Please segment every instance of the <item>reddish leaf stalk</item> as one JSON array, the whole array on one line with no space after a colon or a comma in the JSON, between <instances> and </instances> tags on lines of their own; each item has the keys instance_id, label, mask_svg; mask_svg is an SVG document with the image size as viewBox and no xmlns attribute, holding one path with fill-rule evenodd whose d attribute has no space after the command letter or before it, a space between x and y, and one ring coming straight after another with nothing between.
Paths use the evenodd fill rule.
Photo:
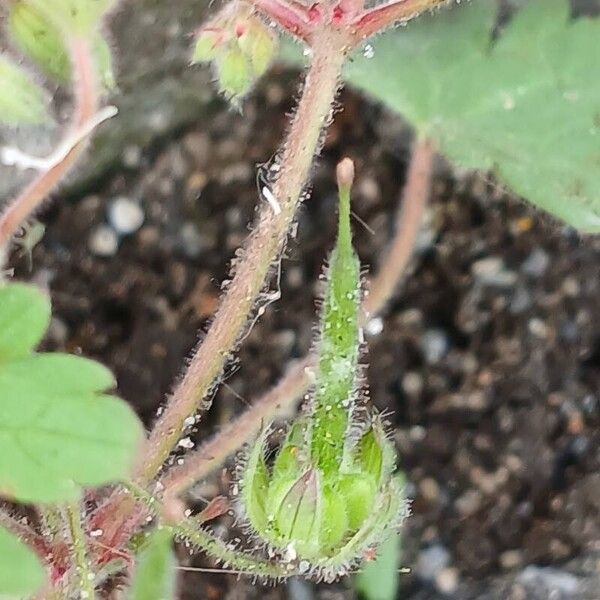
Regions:
<instances>
[{"instance_id":1,"label":"reddish leaf stalk","mask_svg":"<svg viewBox=\"0 0 600 600\"><path fill-rule=\"evenodd\" d=\"M412 255L427 203L431 193L431 183L434 163L435 149L433 142L426 138L418 138L414 146L405 184L402 194L402 200L397 213L395 234L383 260L380 269L368 288L369 292L363 303L363 310L366 319L384 310L386 305L393 296L398 284L404 273Z\"/></svg>"},{"instance_id":2,"label":"reddish leaf stalk","mask_svg":"<svg viewBox=\"0 0 600 600\"><path fill-rule=\"evenodd\" d=\"M352 24L354 43L360 43L375 34L399 22L405 22L414 18L426 10L448 2L448 0L396 0L386 4L379 5L367 10L359 16Z\"/></svg>"},{"instance_id":3,"label":"reddish leaf stalk","mask_svg":"<svg viewBox=\"0 0 600 600\"><path fill-rule=\"evenodd\" d=\"M81 142L73 146L60 161L41 173L13 200L9 202L0 216L0 269L7 258L9 244L21 225L34 213L72 168L83 151L85 144ZM65 138L67 142L92 119L98 108L98 93L94 60L88 42L84 38L76 37L71 40L70 47L75 79L75 108L73 120Z\"/></svg>"}]
</instances>

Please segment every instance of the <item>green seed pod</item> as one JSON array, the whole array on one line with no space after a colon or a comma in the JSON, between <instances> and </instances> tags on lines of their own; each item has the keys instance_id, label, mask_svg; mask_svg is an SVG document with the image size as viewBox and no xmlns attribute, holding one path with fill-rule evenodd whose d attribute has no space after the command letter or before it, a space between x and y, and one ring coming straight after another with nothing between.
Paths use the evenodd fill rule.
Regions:
<instances>
[{"instance_id":1,"label":"green seed pod","mask_svg":"<svg viewBox=\"0 0 600 600\"><path fill-rule=\"evenodd\" d=\"M319 358L317 375L309 410L290 426L284 442L271 463L267 462L267 429L262 433L252 449L241 480L243 505L250 524L258 539L277 551L301 572L332 580L361 560L364 553L377 547L401 521L406 513L406 502L402 494L402 479L393 476L396 456L393 445L386 437L381 419L355 410L360 384L357 374L360 351L360 335L358 317L360 301L360 264L352 246L350 226L350 187L352 171L346 162L346 171L339 171L340 211L337 242L331 257L327 276L328 286L324 299L318 343ZM351 177L341 177L344 172Z\"/></svg>"}]
</instances>

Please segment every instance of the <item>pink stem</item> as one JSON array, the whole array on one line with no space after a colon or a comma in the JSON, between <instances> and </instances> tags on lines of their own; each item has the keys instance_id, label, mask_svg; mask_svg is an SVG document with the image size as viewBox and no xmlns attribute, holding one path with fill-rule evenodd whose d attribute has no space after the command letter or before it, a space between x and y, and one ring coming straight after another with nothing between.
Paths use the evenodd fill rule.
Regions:
<instances>
[{"instance_id":1,"label":"pink stem","mask_svg":"<svg viewBox=\"0 0 600 600\"><path fill-rule=\"evenodd\" d=\"M186 456L182 465L170 469L160 481L166 495L173 496L177 495L211 472L223 463L227 457L238 449L243 441L248 440L260 430L261 424L266 424L273 420L274 415L281 410L283 406L300 397L312 382L310 370L312 366L312 357L308 357L298 364L292 366L286 374L276 386L252 405L249 409L228 425L211 440Z\"/></svg>"},{"instance_id":2,"label":"pink stem","mask_svg":"<svg viewBox=\"0 0 600 600\"><path fill-rule=\"evenodd\" d=\"M0 264L5 260L10 242L22 224L39 208L42 203L68 173L80 156L85 145L80 142L73 146L65 155L62 160L37 176L13 201L8 203L0 218ZM73 120L65 139L69 140L77 132L93 117L97 109L98 99L94 61L87 40L77 37L71 41L70 48L74 74L76 79L74 92L75 100L75 111Z\"/></svg>"},{"instance_id":3,"label":"pink stem","mask_svg":"<svg viewBox=\"0 0 600 600\"><path fill-rule=\"evenodd\" d=\"M419 138L415 143L405 185L402 194L403 199L397 213L395 234L379 270L369 286L369 292L363 303L363 311L367 319L385 309L387 302L392 298L400 280L404 274L412 254L428 200L430 196L432 175L435 152L435 146L431 141L425 138Z\"/></svg>"},{"instance_id":4,"label":"pink stem","mask_svg":"<svg viewBox=\"0 0 600 600\"><path fill-rule=\"evenodd\" d=\"M406 21L410 20L426 10L449 1L447 0L394 0L386 4L376 6L364 12L358 16L352 25L354 42L359 43L364 40L386 28L391 26L400 21Z\"/></svg>"},{"instance_id":5,"label":"pink stem","mask_svg":"<svg viewBox=\"0 0 600 600\"><path fill-rule=\"evenodd\" d=\"M289 33L306 42L309 41L311 31L310 20L307 7L298 2L287 2L284 0L253 0L253 5L267 17L271 19Z\"/></svg>"}]
</instances>

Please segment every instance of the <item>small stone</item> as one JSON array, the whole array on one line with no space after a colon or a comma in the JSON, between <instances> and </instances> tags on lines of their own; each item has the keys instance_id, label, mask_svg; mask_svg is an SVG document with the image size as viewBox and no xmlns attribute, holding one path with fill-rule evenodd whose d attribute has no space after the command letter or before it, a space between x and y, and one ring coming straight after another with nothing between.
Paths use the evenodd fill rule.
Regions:
<instances>
[{"instance_id":1,"label":"small stone","mask_svg":"<svg viewBox=\"0 0 600 600\"><path fill-rule=\"evenodd\" d=\"M111 202L108 211L108 220L118 235L129 235L135 232L142 226L145 216L142 207L136 202L126 197L122 196L115 199Z\"/></svg>"},{"instance_id":2,"label":"small stone","mask_svg":"<svg viewBox=\"0 0 600 600\"><path fill-rule=\"evenodd\" d=\"M459 577L458 569L454 567L449 567L440 571L435 578L435 584L437 588L441 593L449 595L454 593L458 587Z\"/></svg>"},{"instance_id":3,"label":"small stone","mask_svg":"<svg viewBox=\"0 0 600 600\"><path fill-rule=\"evenodd\" d=\"M522 286L518 286L515 290L510 301L509 309L511 313L516 315L521 314L528 310L532 304L532 299L530 294L526 287Z\"/></svg>"},{"instance_id":4,"label":"small stone","mask_svg":"<svg viewBox=\"0 0 600 600\"><path fill-rule=\"evenodd\" d=\"M438 573L445 569L449 565L451 556L449 551L445 547L440 544L435 544L421 551L418 557L415 569L417 575L422 579L428 581L433 581Z\"/></svg>"},{"instance_id":5,"label":"small stone","mask_svg":"<svg viewBox=\"0 0 600 600\"><path fill-rule=\"evenodd\" d=\"M455 502L456 509L461 516L466 517L473 515L480 509L482 501L482 495L478 490L470 489L460 496Z\"/></svg>"},{"instance_id":6,"label":"small stone","mask_svg":"<svg viewBox=\"0 0 600 600\"><path fill-rule=\"evenodd\" d=\"M521 550L508 550L501 553L499 559L500 564L502 568L508 570L516 568L523 564L523 556Z\"/></svg>"},{"instance_id":7,"label":"small stone","mask_svg":"<svg viewBox=\"0 0 600 600\"><path fill-rule=\"evenodd\" d=\"M528 323L528 328L530 332L536 337L540 339L546 339L548 336L548 328L545 323L541 319L537 318L532 318Z\"/></svg>"},{"instance_id":8,"label":"small stone","mask_svg":"<svg viewBox=\"0 0 600 600\"><path fill-rule=\"evenodd\" d=\"M204 249L204 242L201 233L193 222L185 222L182 226L179 232L178 239L179 245L183 253L187 258L192 259L198 258Z\"/></svg>"},{"instance_id":9,"label":"small stone","mask_svg":"<svg viewBox=\"0 0 600 600\"><path fill-rule=\"evenodd\" d=\"M436 502L439 496L440 491L439 486L436 480L428 476L419 483L419 490L423 498L432 504Z\"/></svg>"},{"instance_id":10,"label":"small stone","mask_svg":"<svg viewBox=\"0 0 600 600\"><path fill-rule=\"evenodd\" d=\"M365 330L367 334L372 336L376 336L382 333L384 326L383 318L376 317L369 320L365 327Z\"/></svg>"},{"instance_id":11,"label":"small stone","mask_svg":"<svg viewBox=\"0 0 600 600\"><path fill-rule=\"evenodd\" d=\"M542 248L536 248L522 264L521 269L523 273L534 278L538 278L544 275L548 268L550 263L550 257Z\"/></svg>"},{"instance_id":12,"label":"small stone","mask_svg":"<svg viewBox=\"0 0 600 600\"><path fill-rule=\"evenodd\" d=\"M528 565L521 573L518 578L519 582L527 588L534 589L539 592L543 590L549 597L558 598L571 598L578 593L579 587L579 581L574 575L558 569L547 567L539 567L532 565Z\"/></svg>"},{"instance_id":13,"label":"small stone","mask_svg":"<svg viewBox=\"0 0 600 600\"><path fill-rule=\"evenodd\" d=\"M511 287L517 282L517 275L513 271L507 270L501 257L490 256L479 260L473 263L471 267L471 271L477 282L483 285L499 287Z\"/></svg>"},{"instance_id":14,"label":"small stone","mask_svg":"<svg viewBox=\"0 0 600 600\"><path fill-rule=\"evenodd\" d=\"M424 333L421 344L424 356L427 363L432 364L438 363L447 354L449 347L448 337L444 331L440 329L430 329Z\"/></svg>"},{"instance_id":15,"label":"small stone","mask_svg":"<svg viewBox=\"0 0 600 600\"><path fill-rule=\"evenodd\" d=\"M109 257L113 256L117 253L119 245L119 240L115 231L107 225L102 224L93 229L88 240L88 247L92 254L101 257Z\"/></svg>"},{"instance_id":16,"label":"small stone","mask_svg":"<svg viewBox=\"0 0 600 600\"><path fill-rule=\"evenodd\" d=\"M410 396L415 396L419 395L422 391L424 385L422 376L418 372L414 371L408 371L402 379L402 388L405 393Z\"/></svg>"},{"instance_id":17,"label":"small stone","mask_svg":"<svg viewBox=\"0 0 600 600\"><path fill-rule=\"evenodd\" d=\"M135 145L130 145L125 148L122 155L122 162L125 167L133 169L139 167L141 162L142 153L140 147Z\"/></svg>"}]
</instances>

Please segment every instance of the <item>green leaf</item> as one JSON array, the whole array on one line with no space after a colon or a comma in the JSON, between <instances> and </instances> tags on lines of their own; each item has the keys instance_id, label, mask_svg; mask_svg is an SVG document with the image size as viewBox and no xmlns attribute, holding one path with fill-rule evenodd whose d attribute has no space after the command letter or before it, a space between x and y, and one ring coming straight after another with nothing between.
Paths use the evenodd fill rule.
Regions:
<instances>
[{"instance_id":1,"label":"green leaf","mask_svg":"<svg viewBox=\"0 0 600 600\"><path fill-rule=\"evenodd\" d=\"M18 47L42 68L49 75L62 82L68 81L71 76L71 65L68 50L66 45L67 39L54 22L45 18L44 14L31 5L28 0L19 0L10 6L8 25L11 34ZM110 89L115 85L112 67L112 56L109 46L100 32L96 30L91 34L93 38L92 42L94 58L100 79L106 88Z\"/></svg>"},{"instance_id":2,"label":"green leaf","mask_svg":"<svg viewBox=\"0 0 600 600\"><path fill-rule=\"evenodd\" d=\"M22 284L11 284L0 287L0 363L7 359L26 356L41 340L49 324L51 311L50 302L46 295L34 287Z\"/></svg>"},{"instance_id":3,"label":"green leaf","mask_svg":"<svg viewBox=\"0 0 600 600\"><path fill-rule=\"evenodd\" d=\"M171 532L166 529L157 529L151 534L147 543L142 549L138 557L134 578L130 594L130 600L172 600L175 596L175 573L176 561L172 549L172 539Z\"/></svg>"},{"instance_id":4,"label":"green leaf","mask_svg":"<svg viewBox=\"0 0 600 600\"><path fill-rule=\"evenodd\" d=\"M533 203L583 231L600 232L600 61L598 55L600 20L591 18L569 19L569 3L565 0L531 0L516 14L496 41L491 40L497 5L494 0L478 0L446 10L424 15L405 27L390 31L373 40L374 58L358 56L349 66L346 74L348 81L367 91L406 117L421 133L436 139L443 153L463 167L494 171L501 182Z\"/></svg>"},{"instance_id":5,"label":"green leaf","mask_svg":"<svg viewBox=\"0 0 600 600\"><path fill-rule=\"evenodd\" d=\"M26 4L36 10L44 19L53 24L59 30L65 33L83 34L84 35L92 33L99 25L102 18L115 4L116 0L51 0L21 0Z\"/></svg>"},{"instance_id":6,"label":"green leaf","mask_svg":"<svg viewBox=\"0 0 600 600\"><path fill-rule=\"evenodd\" d=\"M30 353L42 337L50 317L49 300L35 288L21 284L10 284L0 288L0 495L26 502L56 502L77 498L80 487L100 485L126 477L131 467L141 436L141 426L133 411L120 399L102 393L115 386L114 378L108 369L88 359L59 353Z\"/></svg>"},{"instance_id":7,"label":"green leaf","mask_svg":"<svg viewBox=\"0 0 600 600\"><path fill-rule=\"evenodd\" d=\"M20 124L37 124L47 120L47 115L43 90L35 83L20 69L4 57L0 57L0 88L2 92L0 96L0 121L11 125Z\"/></svg>"},{"instance_id":8,"label":"green leaf","mask_svg":"<svg viewBox=\"0 0 600 600\"><path fill-rule=\"evenodd\" d=\"M3 495L22 501L55 502L77 497L79 486L95 486L127 477L140 437L140 425L132 410L118 398L98 393L112 378L104 368L87 359L61 354L39 354L0 365L0 490Z\"/></svg>"},{"instance_id":9,"label":"green leaf","mask_svg":"<svg viewBox=\"0 0 600 600\"><path fill-rule=\"evenodd\" d=\"M15 597L30 596L36 593L45 581L45 574L40 561L30 549L18 539L4 529L0 527L0 597Z\"/></svg>"},{"instance_id":10,"label":"green leaf","mask_svg":"<svg viewBox=\"0 0 600 600\"><path fill-rule=\"evenodd\" d=\"M399 581L398 569L400 560L400 537L393 533L381 546L375 561L363 563L361 570L355 580L355 586L358 592L367 600L396 600Z\"/></svg>"}]
</instances>

